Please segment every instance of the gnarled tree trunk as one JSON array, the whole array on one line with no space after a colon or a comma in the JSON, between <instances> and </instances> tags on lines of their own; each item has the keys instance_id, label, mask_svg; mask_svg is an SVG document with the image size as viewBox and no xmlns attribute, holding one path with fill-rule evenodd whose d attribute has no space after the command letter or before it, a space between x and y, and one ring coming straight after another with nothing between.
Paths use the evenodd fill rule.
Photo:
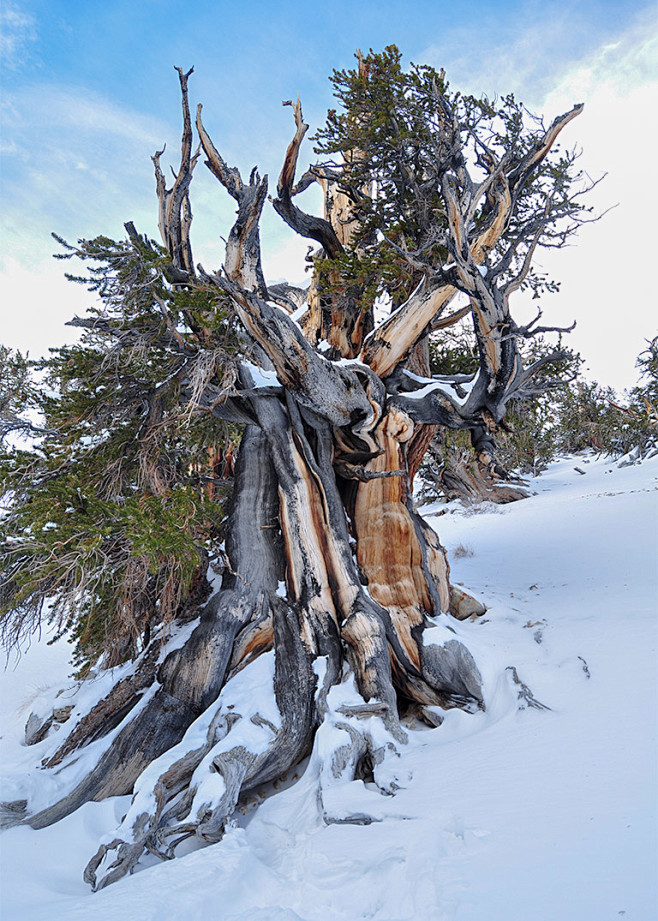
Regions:
<instances>
[{"instance_id":1,"label":"gnarled tree trunk","mask_svg":"<svg viewBox=\"0 0 658 921\"><path fill-rule=\"evenodd\" d=\"M242 362L234 395L219 402L202 394L197 406L221 418L247 421L236 465L234 497L226 545L228 563L220 590L211 598L189 640L162 661L148 690L139 681L115 690L75 728L49 763L66 764L73 751L111 728L108 744L93 770L59 802L25 820L36 829L58 820L87 801L133 792L133 803L114 840L99 847L84 877L97 889L131 871L145 849L168 858L186 836L216 842L241 797L281 775L319 746L322 750L320 802L325 821L368 821L366 815L338 815L330 791L343 780L371 774L383 793L395 786L382 766L406 741L398 717L407 706L437 726L436 707L484 708L482 679L472 655L451 629L449 565L439 539L414 508L411 481L436 425L471 429L482 457L492 446L483 436L485 412L502 419L505 403L525 382L507 310L507 290L499 290L478 268L500 237L515 201L515 189L542 159L575 110L556 122L521 159L489 163L490 175L480 186L463 183L459 193L452 171L461 154L457 135L439 178L448 219L447 240L455 265L425 274L407 301L378 328L352 299L311 291L306 317L298 324L289 314L300 292L267 289L261 267L258 225L269 183L254 170L248 182L223 161L204 127L198 107L197 128L208 167L236 201L238 210L221 275L199 271L202 282L229 297L258 357L258 366ZM297 157L305 130L299 102L295 108L296 132L287 153L273 205L292 228L319 243L325 260L337 259L350 243L357 222L347 184L320 172L295 184ZM410 356L432 327L464 316L444 314L457 287L469 292L481 354L481 369L464 400L452 384L411 371ZM197 283L189 245L189 185L197 155L192 156L186 74L179 70L183 98L184 130L181 165L172 191L167 190L155 155L162 236L171 258L172 285ZM303 214L292 199L318 176L323 179L328 205L323 219ZM337 708L334 686L354 680L351 703ZM426 642L427 627L444 624L444 643ZM254 699L245 692L253 668L264 692ZM478 200L489 202L483 221L471 221ZM322 727L339 727L345 744L335 744ZM330 351L316 348L325 339Z\"/></svg>"}]
</instances>

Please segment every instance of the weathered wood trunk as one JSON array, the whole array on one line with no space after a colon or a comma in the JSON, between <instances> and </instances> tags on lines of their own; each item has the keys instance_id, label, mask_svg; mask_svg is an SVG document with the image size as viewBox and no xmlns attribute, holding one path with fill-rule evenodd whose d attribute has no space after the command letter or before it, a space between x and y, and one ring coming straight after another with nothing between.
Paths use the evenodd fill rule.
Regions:
<instances>
[{"instance_id":1,"label":"weathered wood trunk","mask_svg":"<svg viewBox=\"0 0 658 921\"><path fill-rule=\"evenodd\" d=\"M131 871L145 849L168 859L185 836L217 841L241 796L278 777L306 756L314 744L323 750L320 797L325 821L340 821L327 804L331 788L372 768L406 741L398 716L408 708L436 726L442 719L425 707L484 708L482 679L472 655L450 627L451 609L458 614L445 551L414 505L411 483L436 425L470 430L479 461L491 468L496 462L485 420L503 418L506 401L521 390L530 373L522 368L508 311L508 294L527 268L501 288L491 270L480 271L506 228L519 189L579 107L561 118L516 157L482 157L489 174L477 185L468 176L452 111L435 86L437 162L435 178L447 226L440 231L454 262L449 266L426 266L414 291L391 317L374 329L372 313L347 292L312 283L305 317L291 318L301 292L280 285L268 292L261 268L259 222L269 183L254 170L247 182L221 159L197 111L197 129L209 169L237 202L237 219L228 237L223 271L212 275L198 269L204 288L229 299L257 364L239 363L235 392L198 394L197 410L246 424L235 469L235 489L226 542L227 566L220 589L210 600L188 641L154 668L152 649L146 651L140 677L118 687L82 719L50 761L64 769L81 745L114 731L92 771L60 801L25 820L36 829L58 820L87 801L133 792L133 803L114 841L99 848L84 876L97 889ZM350 169L362 156L352 149L340 176L317 170L294 184L299 148L307 128L298 102L294 109L296 131L285 158L273 206L293 229L320 244L324 271L359 239L356 204L369 190L350 188ZM186 73L180 70L184 125L181 165L170 191L154 156L163 241L171 260L165 274L171 286L199 286L189 244L189 186L198 154L192 155ZM468 294L480 351L480 373L468 379L432 379L418 358L430 331L464 316L463 309L447 317L443 313L458 288ZM306 216L293 202L293 197L318 178L325 186L325 217ZM246 700L234 690L252 669L262 668L273 648L274 669L257 700ZM332 686L354 677L355 705L337 716L332 704ZM326 726L339 727L348 742L332 753L323 749ZM195 330L194 350L213 346L211 329ZM381 722L380 742L357 720L360 714ZM445 624L444 643L425 641L428 627ZM271 697L276 706L260 713Z\"/></svg>"},{"instance_id":2,"label":"weathered wood trunk","mask_svg":"<svg viewBox=\"0 0 658 921\"><path fill-rule=\"evenodd\" d=\"M88 801L131 792L142 771L181 741L188 727L215 703L228 675L274 645L277 655L276 697L282 724L267 758L244 752L242 774L232 776L233 793L196 823L200 837L214 840L242 793L277 777L308 753L329 686L342 678L348 661L364 701L375 706L395 740L403 738L398 721L398 697L429 705L475 707L483 705L479 672L468 652L455 641L429 655L421 637L430 617L445 616L449 608L448 566L443 548L412 506L404 449L414 426L402 412L390 411L378 428L379 452L366 464L353 490L345 489L344 445L338 466L343 476L337 477L333 466L337 457L329 426L307 415L292 398L254 396L251 401L258 425L246 428L236 465L235 494L226 547L229 564L220 590L207 605L200 622L185 645L167 656L157 671L157 691L144 706L136 706L144 689L138 688L129 708L123 695L116 694L114 712L125 715L118 732L92 772L61 801L27 819L34 829L53 823ZM98 720L109 726L114 703L110 696L74 729L62 751L52 758L55 763L99 734ZM144 848L158 833L162 840L162 826L152 818L140 821ZM318 698L313 661L323 660L323 689ZM240 753L226 754L214 766L235 765ZM122 868L140 856L134 840ZM161 794L160 820L169 796ZM284 582L288 602L276 594ZM199 756L185 765L189 777Z\"/></svg>"},{"instance_id":3,"label":"weathered wood trunk","mask_svg":"<svg viewBox=\"0 0 658 921\"><path fill-rule=\"evenodd\" d=\"M435 499L458 500L467 506L487 502L498 504L505 504L527 498L530 494L523 480L517 476L512 476L500 468L492 470L490 465L485 463L471 451L439 443L429 445L423 466L423 482L422 497L423 501L431 501Z\"/></svg>"}]
</instances>

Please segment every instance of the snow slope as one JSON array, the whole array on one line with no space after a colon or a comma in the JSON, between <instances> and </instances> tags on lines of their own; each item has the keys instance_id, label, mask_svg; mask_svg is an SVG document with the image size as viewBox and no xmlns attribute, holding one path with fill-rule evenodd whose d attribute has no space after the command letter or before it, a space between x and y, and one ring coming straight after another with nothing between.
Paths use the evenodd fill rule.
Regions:
<instances>
[{"instance_id":1,"label":"snow slope","mask_svg":"<svg viewBox=\"0 0 658 921\"><path fill-rule=\"evenodd\" d=\"M453 559L452 578L482 596L490 610L479 622L456 625L483 670L488 711L474 716L451 710L440 729L412 731L397 773L406 781L395 797L383 797L356 781L343 794L378 819L369 826L323 825L318 816L313 756L303 776L236 822L218 845L194 851L170 863L153 865L94 895L82 881L83 865L128 809L129 797L88 805L54 827L38 831L19 826L1 834L2 921L132 921L200 921L211 917L226 921L416 921L656 921L656 764L656 663L658 458L622 469L603 459L560 460L532 484L537 494L524 502L466 513L451 506L432 521ZM51 738L30 748L21 744L23 726L33 704L20 708L29 697L45 700L66 683L66 646L35 643L16 665L13 659L1 682L4 787L0 799L32 796L44 780L36 765L58 740ZM525 708L509 666L547 709Z\"/></svg>"}]
</instances>

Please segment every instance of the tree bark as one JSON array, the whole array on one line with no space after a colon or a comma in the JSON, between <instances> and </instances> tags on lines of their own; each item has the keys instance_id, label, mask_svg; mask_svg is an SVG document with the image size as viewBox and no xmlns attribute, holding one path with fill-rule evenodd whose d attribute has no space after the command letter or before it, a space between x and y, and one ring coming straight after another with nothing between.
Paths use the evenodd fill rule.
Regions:
<instances>
[{"instance_id":1,"label":"tree bark","mask_svg":"<svg viewBox=\"0 0 658 921\"><path fill-rule=\"evenodd\" d=\"M339 816L329 802L335 785L370 772L382 793L394 791L380 766L407 741L399 720L399 707L410 707L436 725L441 721L424 707L485 708L481 677L472 655L450 627L451 611L458 614L446 553L435 533L416 511L411 485L435 425L470 429L478 459L495 471L494 445L486 420L501 421L507 401L527 380L515 342L522 333L509 317L509 293L524 279L525 263L516 278L499 287L496 266L489 263L527 180L579 107L561 117L529 146L519 160L483 158L489 172L478 186L469 177L449 106L436 93L448 156L438 159L437 184L447 217L444 242L454 262L427 270L405 303L377 328L352 292L325 291L315 277L305 322L298 325L290 310L300 292L268 291L261 267L259 222L269 182L254 169L248 182L220 156L203 124L198 106L196 124L208 168L237 203L237 219L228 237L223 272L198 272L205 285L227 295L261 366L240 364L235 394L218 400L216 383L198 395L197 410L247 423L239 450L226 547L229 567L186 644L165 656L148 688L137 678L116 689L81 721L49 762L65 768L74 751L114 726L94 769L59 802L24 820L36 829L49 825L91 800L133 792L133 802L114 840L99 847L84 875L98 889L131 872L145 849L167 859L186 836L217 842L241 797L278 777L313 751L321 760L319 797L325 821L369 822L368 815ZM317 241L334 264L351 245L356 228L347 184L317 169L294 184L299 150L306 129L299 102L294 107L296 131L286 154L273 207L295 231ZM189 241L189 185L198 154L192 154L186 74L179 70L184 120L181 165L171 191L166 188L157 153L154 158L162 237L171 259L168 275L171 285L195 284ZM445 312L457 289L467 294L480 354L479 374L432 379L426 361L414 364L430 331L464 316ZM234 689L265 664L273 647L274 665L270 691L277 706L263 715L258 701L241 698ZM316 177L325 185L325 217L306 216L292 201ZM356 689L354 703L337 712L332 688L353 676ZM172 347L184 348L173 333ZM336 746L334 728L344 741Z\"/></svg>"},{"instance_id":2,"label":"tree bark","mask_svg":"<svg viewBox=\"0 0 658 921\"><path fill-rule=\"evenodd\" d=\"M263 434L255 426L246 428L237 464L235 499L231 517L227 552L230 568L223 580L222 589L206 606L200 622L185 645L169 654L158 670L155 693L134 717L128 714L115 738L94 769L73 791L56 804L30 817L29 823L34 829L52 824L88 801L130 793L138 776L154 759L179 742L188 726L215 700L223 685L236 636L252 620L261 619L265 608L276 591L281 570L280 549L277 545L275 524L278 514L276 484ZM91 736L85 735L78 741L87 743Z\"/></svg>"}]
</instances>

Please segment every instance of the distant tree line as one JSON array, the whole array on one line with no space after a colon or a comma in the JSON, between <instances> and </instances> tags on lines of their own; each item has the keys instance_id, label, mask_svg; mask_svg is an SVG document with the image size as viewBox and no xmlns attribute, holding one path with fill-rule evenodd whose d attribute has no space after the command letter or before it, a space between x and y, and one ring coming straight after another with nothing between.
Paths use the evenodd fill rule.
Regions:
<instances>
[{"instance_id":1,"label":"distant tree line","mask_svg":"<svg viewBox=\"0 0 658 921\"><path fill-rule=\"evenodd\" d=\"M509 406L504 422L497 430L498 461L509 473L506 479L492 480L479 468L463 432L443 429L435 436L422 464L420 494L424 501L461 499L467 502L489 501L508 502L526 496L521 477L539 474L556 457L590 450L617 459L626 458L629 464L658 452L658 340L658 336L647 341L635 364L640 373L638 384L621 397L610 386L586 379L582 372L583 360L580 354L559 344L561 361L547 361L546 370L535 377L536 394ZM458 367L477 367L477 352L468 327L447 331L429 347L433 374L451 374ZM537 337L526 350L525 360L532 362L551 356L555 349L542 337Z\"/></svg>"}]
</instances>

